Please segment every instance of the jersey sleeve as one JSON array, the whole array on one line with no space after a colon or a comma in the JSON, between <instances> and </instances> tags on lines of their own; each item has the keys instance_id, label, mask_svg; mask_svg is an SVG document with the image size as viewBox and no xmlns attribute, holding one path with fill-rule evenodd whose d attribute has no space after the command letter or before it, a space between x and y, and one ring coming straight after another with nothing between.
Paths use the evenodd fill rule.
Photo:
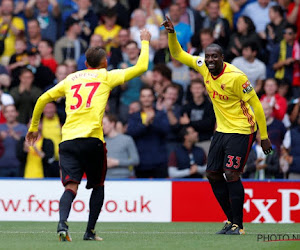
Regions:
<instances>
[{"instance_id":1,"label":"jersey sleeve","mask_svg":"<svg viewBox=\"0 0 300 250\"><path fill-rule=\"evenodd\" d=\"M256 95L256 93L253 88L250 82L246 76L247 75L242 74L237 77L235 82L234 85L234 91L242 101L246 102L252 97L255 95Z\"/></svg>"},{"instance_id":2,"label":"jersey sleeve","mask_svg":"<svg viewBox=\"0 0 300 250\"><path fill-rule=\"evenodd\" d=\"M117 86L123 84L125 80L125 73L124 69L115 69L117 70L112 70L108 72L108 77L107 81L110 88L112 89Z\"/></svg>"},{"instance_id":3,"label":"jersey sleeve","mask_svg":"<svg viewBox=\"0 0 300 250\"><path fill-rule=\"evenodd\" d=\"M47 92L52 99L55 100L59 98L60 97L66 96L65 95L65 89L66 81L68 80L64 80L60 82L56 85L47 91Z\"/></svg>"},{"instance_id":4,"label":"jersey sleeve","mask_svg":"<svg viewBox=\"0 0 300 250\"><path fill-rule=\"evenodd\" d=\"M59 98L65 95L64 86L65 88L65 80L63 80L54 87L49 90L46 92L41 96L39 98L37 101L33 112L32 119L29 130L27 131L31 132L38 131L38 127L41 115L43 111L46 104Z\"/></svg>"},{"instance_id":5,"label":"jersey sleeve","mask_svg":"<svg viewBox=\"0 0 300 250\"><path fill-rule=\"evenodd\" d=\"M172 57L173 57L180 62L194 69L198 72L203 76L207 73L208 70L205 64L205 61L203 57L195 56L193 56L184 51L181 47L177 39L176 33L175 32L173 33L168 33L169 45L170 50Z\"/></svg>"}]
</instances>

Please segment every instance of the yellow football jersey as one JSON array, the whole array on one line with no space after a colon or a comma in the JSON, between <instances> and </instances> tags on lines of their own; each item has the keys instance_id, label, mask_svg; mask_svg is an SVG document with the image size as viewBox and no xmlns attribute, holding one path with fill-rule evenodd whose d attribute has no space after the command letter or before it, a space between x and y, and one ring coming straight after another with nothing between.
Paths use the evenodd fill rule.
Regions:
<instances>
[{"instance_id":1,"label":"yellow football jersey","mask_svg":"<svg viewBox=\"0 0 300 250\"><path fill-rule=\"evenodd\" d=\"M65 123L62 128L62 141L78 138L95 137L104 141L102 126L102 120L108 98L112 89L113 88L118 85L124 83L124 70L114 70L109 72L105 69L87 69L85 70L79 71L69 75L69 76L47 92L51 98L56 99L62 96L66 96L66 107L65 109L67 116Z\"/></svg>"},{"instance_id":2,"label":"yellow football jersey","mask_svg":"<svg viewBox=\"0 0 300 250\"><path fill-rule=\"evenodd\" d=\"M203 76L205 85L214 107L217 123L217 131L227 133L251 134L257 130L256 122L254 114L250 106L247 102L250 98L256 94L247 77L243 72L231 64L224 62L224 67L222 72L216 77L211 74L204 62L204 58L198 57L194 57L194 69L198 71Z\"/></svg>"}]
</instances>

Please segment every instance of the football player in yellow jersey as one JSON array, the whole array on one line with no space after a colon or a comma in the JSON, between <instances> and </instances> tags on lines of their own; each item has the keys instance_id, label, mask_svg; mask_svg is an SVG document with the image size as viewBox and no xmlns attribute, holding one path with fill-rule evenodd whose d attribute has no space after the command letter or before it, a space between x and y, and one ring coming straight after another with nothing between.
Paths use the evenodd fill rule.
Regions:
<instances>
[{"instance_id":1,"label":"football player in yellow jersey","mask_svg":"<svg viewBox=\"0 0 300 250\"><path fill-rule=\"evenodd\" d=\"M34 109L31 125L25 139L32 145L37 140L38 132L38 126L41 114L46 104L57 99L62 96L66 96L66 111L67 117L62 129L62 141L59 146L59 152L62 182L65 187L65 191L60 199L59 210L59 221L57 230L60 241L72 241L68 229L67 221L72 203L76 195L84 171L87 177L87 189L93 189L90 199L89 218L86 231L83 238L85 240L101 240L103 239L96 235L94 229L103 204L104 196L104 182L107 168L106 163L106 150L103 135L102 120L106 105L110 92L114 87L130 80L140 75L148 69L149 53L149 43L151 36L148 30L144 29L139 32L142 43L141 53L136 65L126 69L106 71L107 63L105 51L99 47L91 47L85 52L87 69L71 74L41 96L38 100Z\"/></svg>"},{"instance_id":2,"label":"football player in yellow jersey","mask_svg":"<svg viewBox=\"0 0 300 250\"><path fill-rule=\"evenodd\" d=\"M207 91L211 99L215 112L217 123L217 127L210 146L206 173L215 196L228 219L223 228L218 234L244 234L243 225L243 213L244 189L240 179L240 175L247 160L250 149L255 138L257 128L256 123L257 122L261 135L261 144L265 154L270 153L272 149L270 140L268 138L266 121L261 104L253 88L244 73L232 65L223 61L224 56L221 47L216 44L212 44L205 49L205 58L190 55L182 50L177 40L173 25L168 17L162 24L168 32L169 46L171 54L175 59L187 65L202 74Z\"/></svg>"}]
</instances>

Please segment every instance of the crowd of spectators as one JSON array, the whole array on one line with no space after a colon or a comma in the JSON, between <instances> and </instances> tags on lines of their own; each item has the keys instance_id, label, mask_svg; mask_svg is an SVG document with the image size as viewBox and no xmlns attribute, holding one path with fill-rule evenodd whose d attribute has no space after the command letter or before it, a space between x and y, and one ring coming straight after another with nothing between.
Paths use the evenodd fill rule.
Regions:
<instances>
[{"instance_id":1,"label":"crowd of spectators","mask_svg":"<svg viewBox=\"0 0 300 250\"><path fill-rule=\"evenodd\" d=\"M40 137L32 148L24 140L35 103L41 94L75 71L85 69L85 52L88 47L100 46L107 51L108 70L129 67L137 62L140 49L139 29L146 28L151 32L149 69L146 73L114 89L111 93L103 121L103 126L108 150L108 178L205 178L205 165L211 138L216 127L214 111L205 89L202 75L173 59L168 48L168 35L160 25L166 14L172 19L179 42L184 50L195 56L204 56L204 49L213 42L223 47L225 61L231 63L246 73L261 101L266 115L269 136L273 145L273 153L267 157L261 152L259 132L251 150L248 161L244 169L243 178L265 179L278 178L300 179L300 0L23 0L0 0L0 177L19 177L32 178L59 177L58 145L61 139L61 128L65 122L64 98L48 104L45 108L39 129Z\"/></svg>"}]
</instances>

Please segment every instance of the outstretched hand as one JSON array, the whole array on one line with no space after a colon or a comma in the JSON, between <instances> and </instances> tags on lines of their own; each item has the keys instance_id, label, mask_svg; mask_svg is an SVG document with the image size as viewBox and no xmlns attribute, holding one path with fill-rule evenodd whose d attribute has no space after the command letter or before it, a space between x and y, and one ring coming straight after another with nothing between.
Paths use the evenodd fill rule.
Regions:
<instances>
[{"instance_id":1,"label":"outstretched hand","mask_svg":"<svg viewBox=\"0 0 300 250\"><path fill-rule=\"evenodd\" d=\"M151 36L150 32L146 29L142 29L141 31L140 29L140 39L143 40L150 41L151 37Z\"/></svg>"},{"instance_id":2,"label":"outstretched hand","mask_svg":"<svg viewBox=\"0 0 300 250\"><path fill-rule=\"evenodd\" d=\"M38 137L38 131L34 132L28 132L25 138L29 145L32 146L33 146L36 141Z\"/></svg>"},{"instance_id":3,"label":"outstretched hand","mask_svg":"<svg viewBox=\"0 0 300 250\"><path fill-rule=\"evenodd\" d=\"M164 26L168 33L174 33L174 28L173 24L168 16L166 16L166 20L163 21L160 26Z\"/></svg>"},{"instance_id":4,"label":"outstretched hand","mask_svg":"<svg viewBox=\"0 0 300 250\"><path fill-rule=\"evenodd\" d=\"M261 146L265 155L267 155L271 153L272 151L272 147L271 143L269 139L264 139L266 140L261 140Z\"/></svg>"}]
</instances>

